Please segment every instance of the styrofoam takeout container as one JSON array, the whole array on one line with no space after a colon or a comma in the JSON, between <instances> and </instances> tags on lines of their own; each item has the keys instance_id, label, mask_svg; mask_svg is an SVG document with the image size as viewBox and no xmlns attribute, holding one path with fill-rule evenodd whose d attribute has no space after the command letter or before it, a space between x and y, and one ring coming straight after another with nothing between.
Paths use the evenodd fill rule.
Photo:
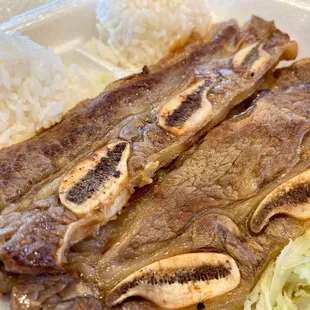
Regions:
<instances>
[{"instance_id":1,"label":"styrofoam takeout container","mask_svg":"<svg viewBox=\"0 0 310 310\"><path fill-rule=\"evenodd\" d=\"M109 62L98 58L88 53L84 47L86 42L93 37L97 36L96 25L96 14L97 0L64 0L49 4L19 16L13 18L9 21L0 25L0 31L9 32L17 31L28 36L34 41L46 47L51 46L56 54L61 56L65 64L78 64L83 67L96 70L102 72L109 72L114 74L116 78L124 77L127 73Z\"/></svg>"},{"instance_id":2,"label":"styrofoam takeout container","mask_svg":"<svg viewBox=\"0 0 310 310\"><path fill-rule=\"evenodd\" d=\"M87 53L84 48L85 43L91 38L97 36L96 25L96 14L97 0L63 0L37 9L11 19L10 21L0 25L0 31L9 32L19 31L23 34L28 36L34 41L44 46L50 46L54 49L55 53L61 56L66 64L78 64L83 67L90 68L102 72L109 72L114 74L116 78L124 76L126 73L117 67L110 63L92 56ZM310 57L310 0L209 0L211 9L215 21L224 20L235 18L241 23L249 19L252 14L259 16L268 20L275 20L277 27L288 34L298 42L299 48L298 58ZM0 309L3 310L9 309L9 301L7 297L0 300Z\"/></svg>"}]
</instances>

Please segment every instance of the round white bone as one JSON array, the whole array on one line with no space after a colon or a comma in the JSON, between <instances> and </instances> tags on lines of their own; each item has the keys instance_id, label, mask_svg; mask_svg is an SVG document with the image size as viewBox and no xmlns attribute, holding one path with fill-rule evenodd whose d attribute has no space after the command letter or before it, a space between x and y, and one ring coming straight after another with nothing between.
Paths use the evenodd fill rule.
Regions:
<instances>
[{"instance_id":1,"label":"round white bone","mask_svg":"<svg viewBox=\"0 0 310 310\"><path fill-rule=\"evenodd\" d=\"M187 89L183 92L172 99L164 105L162 107L159 112L158 119L159 125L165 130L173 134L178 136L187 134L188 132L195 131L199 130L202 125L207 123L207 122L211 117L212 107L211 103L207 100L207 92L208 88L206 88L202 91L200 104L202 104L200 108L193 112L193 114L180 126L173 127L168 125L167 122L169 116L173 114L175 110L179 108L180 106L188 96L192 94L205 84L205 80L201 80Z\"/></svg>"},{"instance_id":2,"label":"round white bone","mask_svg":"<svg viewBox=\"0 0 310 310\"><path fill-rule=\"evenodd\" d=\"M271 56L264 50L262 45L258 47L258 59L256 59L248 70L250 74L251 73L254 74L263 70L264 66L266 66L271 58ZM234 57L233 56L232 64L234 69L237 70L241 67L247 56L258 46L259 42L257 42L253 44L242 49L236 53Z\"/></svg>"},{"instance_id":3,"label":"round white bone","mask_svg":"<svg viewBox=\"0 0 310 310\"><path fill-rule=\"evenodd\" d=\"M250 69L251 73L255 73L263 71L264 67L267 65L271 58L271 57L261 46L258 51L259 51L259 58L255 61L253 63Z\"/></svg>"},{"instance_id":4,"label":"round white bone","mask_svg":"<svg viewBox=\"0 0 310 310\"><path fill-rule=\"evenodd\" d=\"M221 295L230 291L237 287L240 282L240 275L239 270L233 258L227 255L218 253L190 253L176 256L158 261L147 266L135 272L122 281L113 289L108 294L106 298L106 302L109 307L120 303L130 296L138 296L146 298L162 308L171 309L177 309L193 305L208 299Z\"/></svg>"},{"instance_id":5,"label":"round white bone","mask_svg":"<svg viewBox=\"0 0 310 310\"><path fill-rule=\"evenodd\" d=\"M107 145L97 150L78 163L62 180L59 189L59 196L62 204L78 215L85 215L94 210L98 209L107 216L113 214L118 211L114 212L115 204L113 204L115 200L124 189L125 186L128 179L128 172L127 163L130 153L130 144L122 141ZM112 175L103 183L98 188L93 194L80 204L69 200L68 195L69 191L82 179L86 176L88 172L95 168L103 157L108 157L108 150L113 150L117 145L122 143L126 144L116 168L120 175L116 177ZM109 210L112 206L113 210Z\"/></svg>"},{"instance_id":6,"label":"round white bone","mask_svg":"<svg viewBox=\"0 0 310 310\"><path fill-rule=\"evenodd\" d=\"M251 231L258 233L265 227L273 216L277 214L285 214L294 218L302 220L310 219L310 194L307 198L307 193L310 192L310 169L294 177L282 184L265 197L263 201L258 206L251 218L250 225ZM300 195L304 195L307 201L300 202ZM296 186L302 187L298 191L294 193Z\"/></svg>"},{"instance_id":7,"label":"round white bone","mask_svg":"<svg viewBox=\"0 0 310 310\"><path fill-rule=\"evenodd\" d=\"M240 67L246 58L252 51L253 49L257 47L258 43L257 41L256 43L255 43L244 48L243 48L236 53L233 58L232 63L234 68Z\"/></svg>"}]
</instances>

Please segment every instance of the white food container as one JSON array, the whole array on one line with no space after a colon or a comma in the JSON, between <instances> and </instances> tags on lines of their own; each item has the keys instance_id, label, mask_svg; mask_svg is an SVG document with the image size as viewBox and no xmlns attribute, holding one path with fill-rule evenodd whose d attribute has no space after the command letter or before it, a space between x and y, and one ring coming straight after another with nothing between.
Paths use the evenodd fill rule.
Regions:
<instances>
[{"instance_id":1,"label":"white food container","mask_svg":"<svg viewBox=\"0 0 310 310\"><path fill-rule=\"evenodd\" d=\"M91 38L97 36L96 25L96 12L97 0L63 0L37 9L18 17L16 17L5 23L0 25L0 31L9 32L18 31L25 35L29 36L32 40L44 46L51 46L54 50L56 54L61 56L66 65L76 63L83 67L91 68L101 72L112 72L116 78L124 76L125 72L106 61L94 57L85 52L84 45ZM259 16L268 20L275 20L277 27L288 34L298 42L299 48L298 58L310 57L310 0L209 0L212 12L215 20L225 20L231 18L235 18L241 23L249 19L252 14ZM3 310L9 309L9 298L5 297L0 300L0 309Z\"/></svg>"},{"instance_id":2,"label":"white food container","mask_svg":"<svg viewBox=\"0 0 310 310\"><path fill-rule=\"evenodd\" d=\"M83 67L93 69L99 72L109 72L114 74L116 78L124 77L127 73L107 61L94 57L87 52L84 47L86 42L97 35L96 26L96 14L97 0L66 0L55 2L13 18L9 21L0 25L0 31L9 32L17 31L29 37L34 41L44 46L53 48L56 54L61 56L65 64L78 64Z\"/></svg>"}]
</instances>

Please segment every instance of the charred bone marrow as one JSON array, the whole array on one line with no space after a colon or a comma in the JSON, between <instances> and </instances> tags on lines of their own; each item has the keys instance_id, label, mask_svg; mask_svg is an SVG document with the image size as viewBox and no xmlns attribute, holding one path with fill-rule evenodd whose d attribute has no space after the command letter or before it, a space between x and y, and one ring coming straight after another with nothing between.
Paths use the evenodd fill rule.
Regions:
<instances>
[{"instance_id":1,"label":"charred bone marrow","mask_svg":"<svg viewBox=\"0 0 310 310\"><path fill-rule=\"evenodd\" d=\"M207 97L209 82L204 80L200 80L178 95L166 103L159 111L158 120L160 127L169 132L175 135L180 136L187 134L189 132L194 131L198 127L204 124L209 117L212 111L212 106Z\"/></svg>"},{"instance_id":2,"label":"charred bone marrow","mask_svg":"<svg viewBox=\"0 0 310 310\"><path fill-rule=\"evenodd\" d=\"M309 169L285 182L270 193L265 198L259 205L252 216L250 222L250 228L252 232L257 233L261 232L271 219L274 216L278 214L284 214L300 220L305 220L310 218L310 169Z\"/></svg>"},{"instance_id":3,"label":"charred bone marrow","mask_svg":"<svg viewBox=\"0 0 310 310\"><path fill-rule=\"evenodd\" d=\"M259 45L259 41L253 44L242 49L238 52L236 54L233 58L232 63L233 69L236 71L244 71L253 76L257 73L264 69L265 66L267 66L271 58L271 56L263 49L263 45Z\"/></svg>"},{"instance_id":4,"label":"charred bone marrow","mask_svg":"<svg viewBox=\"0 0 310 310\"><path fill-rule=\"evenodd\" d=\"M135 272L123 280L113 289L108 294L106 298L106 302L108 306L113 306L120 303L129 297L138 296L146 298L162 308L171 309L177 309L193 305L208 299L221 295L230 291L237 287L240 282L240 272L233 258L227 255L218 253L191 253L176 256L158 261L147 266Z\"/></svg>"},{"instance_id":5,"label":"charred bone marrow","mask_svg":"<svg viewBox=\"0 0 310 310\"><path fill-rule=\"evenodd\" d=\"M106 207L109 208L124 188L124 186L128 179L128 172L127 163L130 153L130 146L128 142L120 142L109 144L97 150L88 156L75 166L62 180L59 189L59 196L62 204L78 215L84 215L94 210Z\"/></svg>"}]
</instances>

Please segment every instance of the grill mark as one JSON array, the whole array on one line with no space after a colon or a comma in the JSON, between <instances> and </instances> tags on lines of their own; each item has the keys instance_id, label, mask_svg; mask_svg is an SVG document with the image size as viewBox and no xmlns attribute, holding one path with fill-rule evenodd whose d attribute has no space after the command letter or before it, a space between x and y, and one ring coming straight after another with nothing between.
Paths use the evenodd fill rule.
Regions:
<instances>
[{"instance_id":1,"label":"grill mark","mask_svg":"<svg viewBox=\"0 0 310 310\"><path fill-rule=\"evenodd\" d=\"M97 165L92 169L73 187L69 191L66 197L69 201L77 204L81 204L91 197L97 191L99 187L107 181L111 176L118 178L120 174L117 168L119 162L121 158L123 152L126 146L126 143L120 143L112 149L108 149L107 157L102 157Z\"/></svg>"},{"instance_id":2,"label":"grill mark","mask_svg":"<svg viewBox=\"0 0 310 310\"><path fill-rule=\"evenodd\" d=\"M195 268L183 268L179 270L173 271L170 270L170 273L173 272L173 274L169 274L164 271L149 272L138 278L137 278L130 282L126 283L119 288L119 294L126 294L129 290L138 286L139 284L160 285L177 283L184 284L190 281L198 282L199 281L207 281L224 278L228 276L231 272L231 268L223 265L213 266L205 265L207 266L203 266Z\"/></svg>"},{"instance_id":3,"label":"grill mark","mask_svg":"<svg viewBox=\"0 0 310 310\"><path fill-rule=\"evenodd\" d=\"M167 123L166 121L167 126L172 127L178 127L184 125L184 124L190 117L193 113L201 107L202 94L205 87L205 85L200 86L202 87L197 88L194 92L195 93L190 94L183 100L178 108L174 110L172 114L168 116Z\"/></svg>"},{"instance_id":4,"label":"grill mark","mask_svg":"<svg viewBox=\"0 0 310 310\"><path fill-rule=\"evenodd\" d=\"M240 68L244 70L250 69L250 68L255 61L259 58L259 52L257 47L253 49L252 49L250 53L246 56L242 63L241 62Z\"/></svg>"},{"instance_id":5,"label":"grill mark","mask_svg":"<svg viewBox=\"0 0 310 310\"><path fill-rule=\"evenodd\" d=\"M284 205L289 205L293 207L297 207L300 204L307 203L310 199L310 183L308 182L304 182L306 183L302 183L298 184L288 191L289 192L284 193L280 196L274 201L272 201L266 204L263 209L259 212L259 216L258 216L252 221L256 224L254 225L259 225L264 221L265 217L265 215L269 213L273 210L279 208Z\"/></svg>"}]
</instances>

